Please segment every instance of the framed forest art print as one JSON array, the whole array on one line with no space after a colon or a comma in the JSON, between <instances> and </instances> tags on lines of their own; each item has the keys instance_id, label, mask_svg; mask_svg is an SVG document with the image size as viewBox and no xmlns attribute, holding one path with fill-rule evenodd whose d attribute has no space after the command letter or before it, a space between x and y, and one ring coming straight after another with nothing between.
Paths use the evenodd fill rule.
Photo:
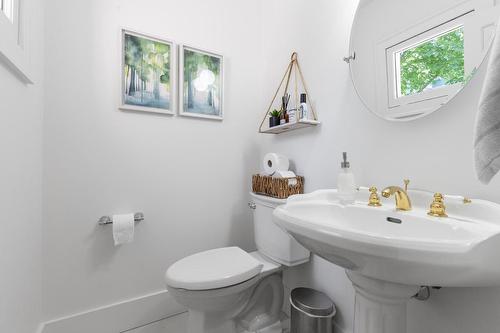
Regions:
<instances>
[{"instance_id":1,"label":"framed forest art print","mask_svg":"<svg viewBox=\"0 0 500 333\"><path fill-rule=\"evenodd\" d=\"M179 115L184 116L222 120L223 118L223 56L210 52L181 45L179 63L180 67L179 74L179 90L180 96Z\"/></svg>"},{"instance_id":2,"label":"framed forest art print","mask_svg":"<svg viewBox=\"0 0 500 333\"><path fill-rule=\"evenodd\" d=\"M175 47L174 43L166 40L123 29L121 35L122 78L121 101L120 109L125 110L140 111L170 114L175 114L175 102L176 98L175 79Z\"/></svg>"}]
</instances>

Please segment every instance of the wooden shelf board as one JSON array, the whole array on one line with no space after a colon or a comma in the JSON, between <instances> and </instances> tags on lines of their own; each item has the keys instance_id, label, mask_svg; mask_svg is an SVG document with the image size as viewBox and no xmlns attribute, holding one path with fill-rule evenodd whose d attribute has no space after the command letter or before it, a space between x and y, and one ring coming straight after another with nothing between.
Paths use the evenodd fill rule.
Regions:
<instances>
[{"instance_id":1,"label":"wooden shelf board","mask_svg":"<svg viewBox=\"0 0 500 333\"><path fill-rule=\"evenodd\" d=\"M271 134L279 134L290 131L308 127L312 127L316 126L320 124L320 122L315 120L299 120L298 122L294 123L289 123L272 127L267 129L262 130L262 133Z\"/></svg>"}]
</instances>

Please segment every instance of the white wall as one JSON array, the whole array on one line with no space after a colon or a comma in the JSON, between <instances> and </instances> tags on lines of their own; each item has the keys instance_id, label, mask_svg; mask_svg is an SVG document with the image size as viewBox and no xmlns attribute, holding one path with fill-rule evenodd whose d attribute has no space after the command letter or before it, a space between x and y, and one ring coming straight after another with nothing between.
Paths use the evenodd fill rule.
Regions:
<instances>
[{"instance_id":1,"label":"white wall","mask_svg":"<svg viewBox=\"0 0 500 333\"><path fill-rule=\"evenodd\" d=\"M32 1L33 10L30 21L32 31L30 47L35 84L27 86L0 61L0 154L1 158L0 173L0 206L2 217L2 230L0 234L0 332L33 333L41 317L41 250L42 170L42 159L43 63L43 20L41 1Z\"/></svg>"},{"instance_id":2,"label":"white wall","mask_svg":"<svg viewBox=\"0 0 500 333\"><path fill-rule=\"evenodd\" d=\"M165 288L163 277L166 268L181 257L205 249L235 244L249 250L253 248L251 211L247 208L250 173L257 168L258 147L255 142L259 113L261 59L255 55L260 54L261 36L254 28L260 25L260 7L252 2L224 0L203 1L147 0L73 1L47 0L46 111L44 122L44 199L44 304L45 318L50 319L141 295ZM223 122L118 111L117 106L120 94L119 41L120 26L222 53L226 60L225 118ZM95 225L101 215L134 211L143 211L147 220L137 225L135 243L116 248L112 244L111 228Z\"/></svg>"},{"instance_id":3,"label":"white wall","mask_svg":"<svg viewBox=\"0 0 500 333\"><path fill-rule=\"evenodd\" d=\"M301 65L322 124L320 128L285 134L273 137L259 136L261 152L276 151L286 154L293 160L298 172L306 177L306 191L335 187L342 151L348 151L359 184L382 186L400 184L403 178L410 177L413 186L430 190L479 197L500 202L499 176L488 186L481 185L474 177L472 162L472 135L477 101L484 72L480 72L458 97L441 110L423 119L407 123L391 123L378 118L366 110L357 97L350 81L348 67L341 59L347 55L350 26L356 9L357 1L319 0L314 2L302 0L267 0L263 6L264 72L267 76L262 91L266 98L270 99L286 65L292 50L298 51ZM497 332L500 325L498 310L500 306L500 288L470 289L445 289L435 293L428 302L410 301L408 323L408 333L425 332L434 333L450 331L462 333L475 332L490 333ZM312 263L299 270L294 270L290 279L299 284L308 284L325 291L334 298L339 308L338 323L346 332L352 332L353 300L352 288L342 269L316 257Z\"/></svg>"}]
</instances>

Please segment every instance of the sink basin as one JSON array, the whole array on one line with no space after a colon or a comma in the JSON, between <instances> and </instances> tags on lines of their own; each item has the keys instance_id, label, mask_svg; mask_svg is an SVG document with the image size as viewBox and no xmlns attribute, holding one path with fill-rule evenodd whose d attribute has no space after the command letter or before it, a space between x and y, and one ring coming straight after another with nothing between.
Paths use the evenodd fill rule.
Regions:
<instances>
[{"instance_id":1,"label":"sink basin","mask_svg":"<svg viewBox=\"0 0 500 333\"><path fill-rule=\"evenodd\" d=\"M500 251L500 205L477 199L466 205L461 197L447 195L444 199L449 217L439 218L428 216L427 212L434 193L414 190L408 192L413 204L413 210L405 212L395 210L394 198L383 199L383 207L371 207L366 204L369 194L366 188L358 192L356 202L350 205L340 205L336 190L321 190L309 194L293 196L288 199L286 204L274 209L275 222L289 233L300 243L312 252L335 264L344 267L356 290L356 313L370 310L362 308L370 305L362 300L367 297L373 303L374 298L389 306L398 300L405 312L405 302L417 291L419 286L465 287L500 286L500 266L497 261ZM374 327L359 327L371 319L364 318L363 324L359 323L357 332L406 332L405 322L386 324L383 320L373 323ZM403 316L403 313L387 313L378 315Z\"/></svg>"},{"instance_id":2,"label":"sink basin","mask_svg":"<svg viewBox=\"0 0 500 333\"><path fill-rule=\"evenodd\" d=\"M395 211L393 200L386 199L382 207L369 207L366 203L369 194L363 191L357 196L361 198L352 205L342 206L337 199L335 190L327 190L291 197L286 204L277 208L274 213L276 223L285 229L304 246L325 259L343 267L370 277L403 284L464 287L500 285L500 265L495 264L500 252L500 205L480 200L473 200L471 204L465 204L457 198L452 202L446 202L449 218L437 218L426 215L429 204L432 200L432 193L421 191L408 191L414 202L413 210L408 212Z\"/></svg>"}]
</instances>

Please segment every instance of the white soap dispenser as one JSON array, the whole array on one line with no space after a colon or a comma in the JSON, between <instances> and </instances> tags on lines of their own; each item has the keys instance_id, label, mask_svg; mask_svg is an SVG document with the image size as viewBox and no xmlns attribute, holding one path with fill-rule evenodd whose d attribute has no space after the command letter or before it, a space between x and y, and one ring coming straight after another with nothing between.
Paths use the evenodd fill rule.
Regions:
<instances>
[{"instance_id":1,"label":"white soap dispenser","mask_svg":"<svg viewBox=\"0 0 500 333\"><path fill-rule=\"evenodd\" d=\"M354 203L357 190L356 188L354 175L350 168L350 164L347 160L347 153L343 151L343 162L341 162L341 171L338 176L338 196L341 203L345 205Z\"/></svg>"}]
</instances>

